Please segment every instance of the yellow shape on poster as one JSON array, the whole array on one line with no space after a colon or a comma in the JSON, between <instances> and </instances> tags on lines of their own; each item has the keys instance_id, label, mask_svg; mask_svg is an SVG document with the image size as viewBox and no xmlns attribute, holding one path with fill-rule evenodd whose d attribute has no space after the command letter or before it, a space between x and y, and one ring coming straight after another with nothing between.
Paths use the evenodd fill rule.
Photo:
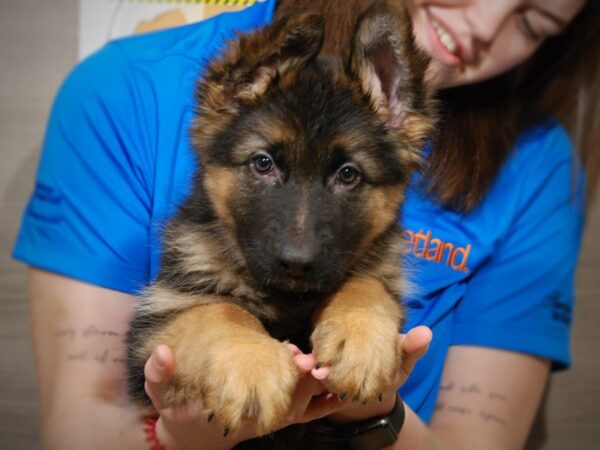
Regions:
<instances>
[{"instance_id":1,"label":"yellow shape on poster","mask_svg":"<svg viewBox=\"0 0 600 450\"><path fill-rule=\"evenodd\" d=\"M134 3L151 3L191 5L196 5L192 7L183 6L162 13L152 19L141 21L135 28L134 33L138 34L153 31L184 25L201 21L207 19L224 12L229 12L238 11L255 4L258 0L128 0Z\"/></svg>"}]
</instances>

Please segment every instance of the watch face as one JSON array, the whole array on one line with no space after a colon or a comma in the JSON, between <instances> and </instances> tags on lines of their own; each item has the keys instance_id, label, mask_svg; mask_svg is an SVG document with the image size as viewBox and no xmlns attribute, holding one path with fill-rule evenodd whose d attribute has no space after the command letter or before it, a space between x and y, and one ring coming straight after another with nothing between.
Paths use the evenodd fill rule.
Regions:
<instances>
[{"instance_id":1,"label":"watch face","mask_svg":"<svg viewBox=\"0 0 600 450\"><path fill-rule=\"evenodd\" d=\"M378 430L378 429L388 427L391 425L387 417L379 417L381 418L373 419L369 421L360 422L351 432L353 435L367 433Z\"/></svg>"}]
</instances>

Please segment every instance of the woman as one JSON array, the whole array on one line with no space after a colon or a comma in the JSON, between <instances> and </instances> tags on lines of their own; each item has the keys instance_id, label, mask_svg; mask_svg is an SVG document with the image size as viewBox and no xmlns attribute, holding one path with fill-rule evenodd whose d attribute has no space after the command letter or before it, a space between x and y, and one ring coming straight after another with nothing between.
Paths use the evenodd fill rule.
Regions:
<instances>
[{"instance_id":1,"label":"woman","mask_svg":"<svg viewBox=\"0 0 600 450\"><path fill-rule=\"evenodd\" d=\"M569 365L568 344L573 273L582 225L582 180L563 129L547 117L574 110L572 93L580 89L595 108L597 97L597 55L597 7L582 0L519 1L408 1L417 42L432 59L428 80L441 90L442 120L425 175L415 178L407 198L404 221L418 293L407 298L410 330L403 338L406 358L396 381L405 400L406 420L392 448L522 448L541 398L551 366ZM197 62L212 55L233 28L251 29L271 21L274 2L264 2L234 16L222 17L207 23L116 42L76 68L60 91L50 121L35 192L28 207L14 255L31 265L30 298L41 395L44 443L47 448L148 448L139 414L129 406L122 390L123 338L136 300L131 296L155 273L159 254L158 223L168 218L187 190L192 164L186 137ZM209 421L199 402L176 408L163 408L157 399L175 364L168 348L158 347L146 366L147 389L160 415L149 435L153 445L169 448L229 448L255 434L250 426L238 435L224 437L216 421ZM292 347L301 377L288 423L328 416L332 422L350 423L390 413L394 405L392 392L378 405L357 406L322 395L328 368L316 368L314 358ZM336 20L347 21L371 2L327 2ZM574 123L574 140L584 149L593 124L580 120ZM582 151L590 193L597 175L592 155ZM295 6L284 0L277 11L282 14ZM298 6L311 8L308 0Z\"/></svg>"}]
</instances>

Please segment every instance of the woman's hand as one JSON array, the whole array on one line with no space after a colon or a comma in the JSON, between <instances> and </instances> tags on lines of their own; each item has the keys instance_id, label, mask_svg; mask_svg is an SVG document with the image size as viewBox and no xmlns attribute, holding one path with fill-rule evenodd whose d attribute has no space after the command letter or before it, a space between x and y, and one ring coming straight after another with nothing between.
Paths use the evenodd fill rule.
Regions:
<instances>
[{"instance_id":1,"label":"woman's hand","mask_svg":"<svg viewBox=\"0 0 600 450\"><path fill-rule=\"evenodd\" d=\"M412 329L405 335L399 335L400 343L400 347L402 350L402 364L397 373L393 386L388 392L384 394L383 401L362 405L350 404L345 408L331 414L328 418L334 422L343 423L351 422L388 414L393 409L396 397L396 391L406 382L418 360L425 354L432 339L432 332L427 326L419 326ZM318 369L313 369L312 373L314 377L323 381L325 385L328 372L328 368L322 368Z\"/></svg>"},{"instance_id":2,"label":"woman's hand","mask_svg":"<svg viewBox=\"0 0 600 450\"><path fill-rule=\"evenodd\" d=\"M163 445L170 449L177 450L197 448L205 448L224 449L232 446L222 437L222 432L215 423L210 423L209 416L205 411L200 400L188 402L182 405L172 406L166 406L161 402L162 391L174 373L175 363L171 349L161 344L153 351L144 368L145 382L145 389L160 417L156 425L157 436ZM220 440L218 437L221 432Z\"/></svg>"},{"instance_id":3,"label":"woman's hand","mask_svg":"<svg viewBox=\"0 0 600 450\"><path fill-rule=\"evenodd\" d=\"M155 349L145 366L145 389L160 417L156 426L157 437L170 450L201 449L229 449L241 441L258 437L256 432L249 423L234 435L223 436L223 429L218 423L218 419L209 420L209 414L204 408L200 398L182 405L167 407L161 403L161 391L174 373L175 363L171 350L162 344ZM312 354L304 354L294 345L288 344L299 372L300 376L291 407L281 427L282 428L298 423L304 423L324 417L349 406L349 400L342 401L335 395L328 393L319 379L314 377L311 372L322 375L322 370L315 371L316 362Z\"/></svg>"},{"instance_id":4,"label":"woman's hand","mask_svg":"<svg viewBox=\"0 0 600 450\"><path fill-rule=\"evenodd\" d=\"M389 413L393 407L396 391L408 378L417 361L425 354L432 336L429 328L421 326L411 330L405 335L399 336L403 353L402 364L398 371L393 388L385 394L383 401L367 405L355 405L349 400L340 400L337 395L329 393L325 386L329 369L325 367L316 368L316 361L313 355L303 353L295 346L289 343L289 349L293 354L300 376L291 407L281 428L298 423L306 423L326 416L330 419L341 423L359 420ZM167 407L160 402L161 391L173 375L175 363L171 350L162 344L155 349L145 366L146 391L160 416L157 425L157 435L162 443L171 450L198 449L228 449L241 442L258 436L250 424L246 425L235 435L223 436L223 430L216 420L211 420L200 399L181 405Z\"/></svg>"}]
</instances>

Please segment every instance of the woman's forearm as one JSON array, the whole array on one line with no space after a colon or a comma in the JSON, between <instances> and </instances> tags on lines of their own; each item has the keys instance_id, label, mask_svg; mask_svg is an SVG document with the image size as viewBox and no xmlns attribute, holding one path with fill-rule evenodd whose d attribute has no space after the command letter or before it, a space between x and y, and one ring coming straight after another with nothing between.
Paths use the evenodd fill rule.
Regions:
<instances>
[{"instance_id":1,"label":"woman's forearm","mask_svg":"<svg viewBox=\"0 0 600 450\"><path fill-rule=\"evenodd\" d=\"M147 450L153 448L151 443L147 441L148 436L145 432L144 416L140 411L130 405L122 405L115 403L99 401L97 397L83 398L70 402L60 402L42 421L42 438L44 450L103 450L108 449L121 450ZM191 425L184 420L175 432L179 433L177 443L166 429L163 423L157 423L157 433L162 444L169 450L229 450L238 443L239 439L234 436L223 437L223 431L215 421L210 422L197 420ZM185 429L192 430L186 434Z\"/></svg>"},{"instance_id":2,"label":"woman's forearm","mask_svg":"<svg viewBox=\"0 0 600 450\"><path fill-rule=\"evenodd\" d=\"M396 443L385 450L404 450L408 449L413 450L460 450L460 448L448 442L437 434L426 424L419 418L409 406L405 404L405 410L406 414L404 424L398 436Z\"/></svg>"},{"instance_id":3,"label":"woman's forearm","mask_svg":"<svg viewBox=\"0 0 600 450\"><path fill-rule=\"evenodd\" d=\"M143 428L143 419L140 413L128 407L84 399L84 401L58 402L42 421L42 445L45 450L118 449L140 450L150 448L145 439Z\"/></svg>"},{"instance_id":4,"label":"woman's forearm","mask_svg":"<svg viewBox=\"0 0 600 450\"><path fill-rule=\"evenodd\" d=\"M545 389L550 367L549 361L528 355L483 347L467 346L451 346L446 359L436 409L430 423L426 424L418 418L414 412L407 407L405 425L399 434L396 444L390 449L431 450L485 449L490 450L506 450L524 447Z\"/></svg>"}]
</instances>

